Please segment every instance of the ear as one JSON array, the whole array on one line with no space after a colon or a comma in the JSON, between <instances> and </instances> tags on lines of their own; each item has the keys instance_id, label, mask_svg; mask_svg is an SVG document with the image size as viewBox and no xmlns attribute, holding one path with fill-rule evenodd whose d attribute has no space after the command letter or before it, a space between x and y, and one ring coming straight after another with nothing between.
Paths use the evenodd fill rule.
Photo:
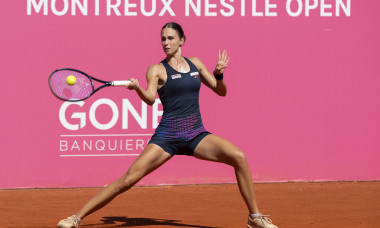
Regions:
<instances>
[{"instance_id":1,"label":"ear","mask_svg":"<svg viewBox=\"0 0 380 228\"><path fill-rule=\"evenodd\" d=\"M182 46L184 44L185 40L186 39L182 38L180 40L180 46Z\"/></svg>"}]
</instances>

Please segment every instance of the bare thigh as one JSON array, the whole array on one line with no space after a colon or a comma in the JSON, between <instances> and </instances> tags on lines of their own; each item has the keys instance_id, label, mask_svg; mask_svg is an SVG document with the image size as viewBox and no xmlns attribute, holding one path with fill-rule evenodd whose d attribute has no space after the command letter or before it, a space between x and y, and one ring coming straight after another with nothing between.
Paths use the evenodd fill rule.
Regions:
<instances>
[{"instance_id":1,"label":"bare thigh","mask_svg":"<svg viewBox=\"0 0 380 228\"><path fill-rule=\"evenodd\" d=\"M214 135L208 135L199 143L194 152L194 157L199 159L217 162L225 163L234 166L236 165L236 162L242 159L246 159L244 153L236 146L227 140L221 137Z\"/></svg>"}]
</instances>

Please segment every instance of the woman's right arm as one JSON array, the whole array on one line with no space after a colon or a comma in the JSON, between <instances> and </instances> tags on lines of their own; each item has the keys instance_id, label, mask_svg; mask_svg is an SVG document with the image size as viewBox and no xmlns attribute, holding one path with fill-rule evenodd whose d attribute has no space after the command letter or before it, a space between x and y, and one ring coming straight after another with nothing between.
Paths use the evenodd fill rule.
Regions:
<instances>
[{"instance_id":1,"label":"woman's right arm","mask_svg":"<svg viewBox=\"0 0 380 228\"><path fill-rule=\"evenodd\" d=\"M148 85L147 86L146 90L140 87L137 79L132 79L134 78L128 79L132 82L130 84L126 86L128 89L132 90L136 90L137 93L142 100L149 105L153 105L155 102L159 77L159 66L158 64L154 64L149 67L146 76Z\"/></svg>"}]
</instances>

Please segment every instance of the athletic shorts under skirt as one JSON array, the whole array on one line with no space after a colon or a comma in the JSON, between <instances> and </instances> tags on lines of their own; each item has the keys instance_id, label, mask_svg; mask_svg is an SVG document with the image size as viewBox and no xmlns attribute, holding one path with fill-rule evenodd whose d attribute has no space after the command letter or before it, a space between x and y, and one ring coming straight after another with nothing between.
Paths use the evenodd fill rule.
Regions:
<instances>
[{"instance_id":1,"label":"athletic shorts under skirt","mask_svg":"<svg viewBox=\"0 0 380 228\"><path fill-rule=\"evenodd\" d=\"M208 132L202 132L197 136L189 141L180 141L176 142L170 141L165 141L159 138L156 138L152 137L152 138L149 142L149 144L155 144L161 147L164 151L168 152L171 156L178 155L182 155L193 156L194 150L195 150L197 146L204 137L212 133Z\"/></svg>"}]
</instances>

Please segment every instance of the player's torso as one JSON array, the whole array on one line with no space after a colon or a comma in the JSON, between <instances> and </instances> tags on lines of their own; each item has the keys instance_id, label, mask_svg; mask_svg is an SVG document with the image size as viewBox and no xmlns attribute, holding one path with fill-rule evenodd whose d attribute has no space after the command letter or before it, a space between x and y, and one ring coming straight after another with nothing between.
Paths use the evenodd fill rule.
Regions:
<instances>
[{"instance_id":1,"label":"player's torso","mask_svg":"<svg viewBox=\"0 0 380 228\"><path fill-rule=\"evenodd\" d=\"M190 60L186 59L189 66L189 71L185 73L179 72L169 65L165 60L161 62L165 68L166 72L166 80L162 86L157 90L164 110L163 116L159 126L156 130L156 134L160 135L160 137L173 139L174 138L182 138L188 140L194 137L201 132L206 131L204 130L199 109L199 92L201 85L200 73L196 67Z\"/></svg>"},{"instance_id":2,"label":"player's torso","mask_svg":"<svg viewBox=\"0 0 380 228\"><path fill-rule=\"evenodd\" d=\"M165 60L161 62L162 65L165 69L165 76L160 80L164 79L163 84L159 86L158 93L162 102L168 99L184 100L198 98L199 92L201 85L201 78L198 70L196 66L189 60L185 58L187 62L188 66L184 68L188 72L182 72L178 71L171 66Z\"/></svg>"}]
</instances>

